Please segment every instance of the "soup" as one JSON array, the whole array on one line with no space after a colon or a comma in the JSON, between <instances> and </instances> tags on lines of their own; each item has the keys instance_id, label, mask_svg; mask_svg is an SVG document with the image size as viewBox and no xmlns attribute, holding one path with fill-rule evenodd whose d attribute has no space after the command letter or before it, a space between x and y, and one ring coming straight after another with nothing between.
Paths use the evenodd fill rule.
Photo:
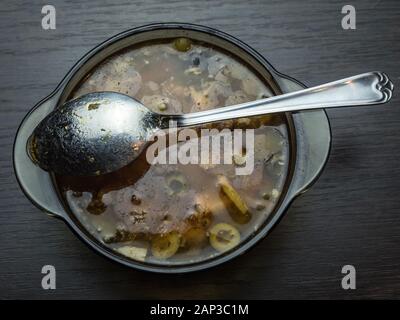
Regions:
<instances>
[{"instance_id":1,"label":"soup","mask_svg":"<svg viewBox=\"0 0 400 320\"><path fill-rule=\"evenodd\" d=\"M90 177L54 176L64 202L82 226L100 242L111 250L130 259L149 263L178 265L204 261L234 249L256 232L272 213L281 195L288 170L289 148L287 125L282 115L269 115L215 123L207 127L228 130L233 135L233 128L254 129L254 169L250 175L237 175L235 169L244 165L248 153L245 148L233 156L230 164L149 164L144 154L127 166L113 173ZM74 90L70 98L74 98L90 92L103 91L115 91L134 97L150 109L160 113L190 113L250 101L274 95L271 88L248 66L220 48L185 38L180 38L167 41L149 42L120 51L96 66Z\"/></svg>"}]
</instances>

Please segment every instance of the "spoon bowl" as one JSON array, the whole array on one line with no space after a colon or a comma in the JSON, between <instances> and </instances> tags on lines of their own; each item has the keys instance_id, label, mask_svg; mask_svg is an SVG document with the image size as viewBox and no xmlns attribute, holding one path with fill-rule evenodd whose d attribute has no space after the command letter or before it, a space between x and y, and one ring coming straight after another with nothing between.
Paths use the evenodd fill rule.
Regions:
<instances>
[{"instance_id":1,"label":"spoon bowl","mask_svg":"<svg viewBox=\"0 0 400 320\"><path fill-rule=\"evenodd\" d=\"M87 94L79 98L67 102L48 115L35 129L28 143L28 148L31 159L43 169L65 175L98 175L108 173L119 169L136 159L143 149L150 136L157 130L157 115L149 110L136 100L123 94L112 92L98 92Z\"/></svg>"}]
</instances>

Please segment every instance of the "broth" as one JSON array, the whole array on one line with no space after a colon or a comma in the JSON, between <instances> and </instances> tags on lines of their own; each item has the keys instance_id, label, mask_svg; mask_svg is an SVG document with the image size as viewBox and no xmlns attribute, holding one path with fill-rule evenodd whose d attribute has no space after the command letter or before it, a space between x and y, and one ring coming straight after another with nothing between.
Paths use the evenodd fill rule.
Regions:
<instances>
[{"instance_id":1,"label":"broth","mask_svg":"<svg viewBox=\"0 0 400 320\"><path fill-rule=\"evenodd\" d=\"M133 163L113 173L91 177L55 176L56 181L65 203L84 228L104 245L130 259L158 264L186 264L209 259L234 248L251 236L266 220L274 209L281 194L288 170L289 153L288 132L284 118L280 114L215 123L209 127L222 128L254 128L254 171L249 175L235 175L235 168L240 167L246 154L233 155L233 164L202 165L162 164L149 165L143 154ZM108 58L90 72L74 91L70 98L97 91L115 91L129 95L139 100L151 110L161 113L188 113L255 100L273 95L271 88L248 66L217 47L183 38L173 40L154 42L128 48Z\"/></svg>"}]
</instances>

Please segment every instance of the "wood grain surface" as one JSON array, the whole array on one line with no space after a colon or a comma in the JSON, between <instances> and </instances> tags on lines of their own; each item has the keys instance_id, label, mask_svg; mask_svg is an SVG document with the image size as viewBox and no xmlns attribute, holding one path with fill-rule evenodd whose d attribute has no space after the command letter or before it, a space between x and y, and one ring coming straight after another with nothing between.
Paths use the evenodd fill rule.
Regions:
<instances>
[{"instance_id":1,"label":"wood grain surface","mask_svg":"<svg viewBox=\"0 0 400 320\"><path fill-rule=\"evenodd\" d=\"M348 1L295 0L223 1L182 1L178 0L116 1L3 1L0 7L0 282L0 299L81 298L157 298L180 299L212 298L297 299L331 298L346 299L373 298L400 298L400 101L398 93L400 86L400 0L349 1L357 9L357 30L341 29L341 9ZM248 253L217 268L190 274L168 276L135 271L113 263L94 253L72 234L64 223L48 217L33 206L18 187L12 167L12 146L17 127L30 108L53 90L72 65L85 53L100 42L121 31L148 23L169 21L190 22L211 26L234 35L252 46L266 57L279 70L310 86L367 71L378 70L387 72L397 88L391 103L384 106L329 111L333 136L333 144L330 159L322 175L312 189L295 201L282 221L272 234ZM57 29L46 31L41 28L41 8L46 3L54 4L57 14ZM41 287L41 267L47 264L55 265L57 272L57 289L45 291ZM353 264L357 271L357 290L341 289L342 265Z\"/></svg>"}]
</instances>

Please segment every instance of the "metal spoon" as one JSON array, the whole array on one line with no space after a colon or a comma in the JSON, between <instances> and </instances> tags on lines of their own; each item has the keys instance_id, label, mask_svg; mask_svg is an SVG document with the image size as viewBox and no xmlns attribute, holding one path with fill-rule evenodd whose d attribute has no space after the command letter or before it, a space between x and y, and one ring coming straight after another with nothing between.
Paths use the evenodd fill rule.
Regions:
<instances>
[{"instance_id":1,"label":"metal spoon","mask_svg":"<svg viewBox=\"0 0 400 320\"><path fill-rule=\"evenodd\" d=\"M169 121L175 121L178 128L237 118L284 112L290 112L322 108L330 108L388 103L392 95L393 85L385 73L379 72L370 72L299 91L241 104L188 114L174 115L159 114L149 110L139 102L129 96L112 92L91 93L70 101L56 109L51 113L37 126L28 142L28 151L32 160L45 170L60 174L73 175L96 175L108 173L119 169L136 159L157 131L168 128Z\"/></svg>"}]
</instances>

